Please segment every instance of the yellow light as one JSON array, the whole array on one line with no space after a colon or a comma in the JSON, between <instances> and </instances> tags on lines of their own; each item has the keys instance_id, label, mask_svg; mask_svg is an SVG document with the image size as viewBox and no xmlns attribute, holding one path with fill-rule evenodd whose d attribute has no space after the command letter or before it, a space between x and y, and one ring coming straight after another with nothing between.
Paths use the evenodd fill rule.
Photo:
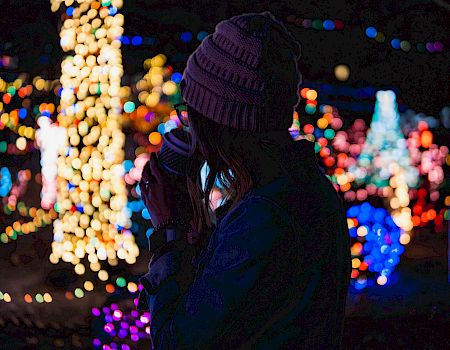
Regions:
<instances>
[{"instance_id":1,"label":"yellow light","mask_svg":"<svg viewBox=\"0 0 450 350\"><path fill-rule=\"evenodd\" d=\"M410 241L410 235L406 233L402 233L399 240L402 245L405 245L409 243Z\"/></svg>"},{"instance_id":2,"label":"yellow light","mask_svg":"<svg viewBox=\"0 0 450 350\"><path fill-rule=\"evenodd\" d=\"M341 81L345 81L348 80L350 74L350 70L348 66L343 64L339 64L341 65L337 65L334 69L334 73L337 79Z\"/></svg>"},{"instance_id":3,"label":"yellow light","mask_svg":"<svg viewBox=\"0 0 450 350\"><path fill-rule=\"evenodd\" d=\"M308 100L315 100L317 97L317 91L316 91L312 89L311 89L306 92L306 96Z\"/></svg>"},{"instance_id":4,"label":"yellow light","mask_svg":"<svg viewBox=\"0 0 450 350\"><path fill-rule=\"evenodd\" d=\"M88 291L92 291L94 288L94 286L92 282L90 281L85 281L84 286L84 288Z\"/></svg>"},{"instance_id":5,"label":"yellow light","mask_svg":"<svg viewBox=\"0 0 450 350\"><path fill-rule=\"evenodd\" d=\"M387 282L387 277L383 275L380 275L377 279L377 283L380 285L385 285Z\"/></svg>"},{"instance_id":6,"label":"yellow light","mask_svg":"<svg viewBox=\"0 0 450 350\"><path fill-rule=\"evenodd\" d=\"M328 122L327 119L323 118L321 118L317 120L317 124L320 129L324 129L328 126Z\"/></svg>"}]
</instances>

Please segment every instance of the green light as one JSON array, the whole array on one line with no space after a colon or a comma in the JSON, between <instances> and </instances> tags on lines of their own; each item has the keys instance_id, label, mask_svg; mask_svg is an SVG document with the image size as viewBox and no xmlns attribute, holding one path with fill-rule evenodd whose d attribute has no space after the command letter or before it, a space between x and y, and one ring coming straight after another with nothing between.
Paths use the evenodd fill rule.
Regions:
<instances>
[{"instance_id":1,"label":"green light","mask_svg":"<svg viewBox=\"0 0 450 350\"><path fill-rule=\"evenodd\" d=\"M315 143L315 147L314 145L315 153L318 153L321 149L322 148L320 144L316 142Z\"/></svg>"},{"instance_id":2,"label":"green light","mask_svg":"<svg viewBox=\"0 0 450 350\"><path fill-rule=\"evenodd\" d=\"M316 107L313 105L310 104L305 106L305 111L309 114L314 114L316 110Z\"/></svg>"},{"instance_id":3,"label":"green light","mask_svg":"<svg viewBox=\"0 0 450 350\"><path fill-rule=\"evenodd\" d=\"M417 51L422 53L425 52L425 44L421 43L418 43L416 47L417 47Z\"/></svg>"},{"instance_id":4,"label":"green light","mask_svg":"<svg viewBox=\"0 0 450 350\"><path fill-rule=\"evenodd\" d=\"M6 141L1 141L0 144L0 152L2 153L6 152L7 148L7 144Z\"/></svg>"},{"instance_id":5,"label":"green light","mask_svg":"<svg viewBox=\"0 0 450 350\"><path fill-rule=\"evenodd\" d=\"M74 292L75 296L78 298L82 298L84 295L84 293L82 289L78 288L76 288Z\"/></svg>"},{"instance_id":6,"label":"green light","mask_svg":"<svg viewBox=\"0 0 450 350\"><path fill-rule=\"evenodd\" d=\"M8 235L7 237L6 233L2 233L0 236L0 241L4 243L8 243Z\"/></svg>"},{"instance_id":7,"label":"green light","mask_svg":"<svg viewBox=\"0 0 450 350\"><path fill-rule=\"evenodd\" d=\"M0 290L0 300L3 300L3 294Z\"/></svg>"},{"instance_id":8,"label":"green light","mask_svg":"<svg viewBox=\"0 0 450 350\"><path fill-rule=\"evenodd\" d=\"M129 101L124 104L124 110L126 113L130 113L134 111L135 107L135 106L134 102L130 101Z\"/></svg>"},{"instance_id":9,"label":"green light","mask_svg":"<svg viewBox=\"0 0 450 350\"><path fill-rule=\"evenodd\" d=\"M14 86L11 86L7 88L7 93L8 93L12 96L14 96L16 92L16 90Z\"/></svg>"},{"instance_id":10,"label":"green light","mask_svg":"<svg viewBox=\"0 0 450 350\"><path fill-rule=\"evenodd\" d=\"M330 140L334 138L335 134L335 131L332 129L326 129L324 133L325 138L330 139Z\"/></svg>"},{"instance_id":11,"label":"green light","mask_svg":"<svg viewBox=\"0 0 450 350\"><path fill-rule=\"evenodd\" d=\"M43 297L39 292L35 297L36 301L39 303L43 303L44 301Z\"/></svg>"},{"instance_id":12,"label":"green light","mask_svg":"<svg viewBox=\"0 0 450 350\"><path fill-rule=\"evenodd\" d=\"M116 283L118 287L124 287L126 286L126 282L125 278L121 277L119 277L116 279Z\"/></svg>"},{"instance_id":13,"label":"green light","mask_svg":"<svg viewBox=\"0 0 450 350\"><path fill-rule=\"evenodd\" d=\"M323 29L323 22L319 19L317 19L312 22L312 27L317 30L319 30Z\"/></svg>"}]
</instances>

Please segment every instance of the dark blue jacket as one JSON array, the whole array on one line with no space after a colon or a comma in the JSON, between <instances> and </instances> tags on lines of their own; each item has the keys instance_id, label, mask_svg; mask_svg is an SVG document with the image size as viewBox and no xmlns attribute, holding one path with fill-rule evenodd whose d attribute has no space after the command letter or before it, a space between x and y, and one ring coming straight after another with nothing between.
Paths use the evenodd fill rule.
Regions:
<instances>
[{"instance_id":1,"label":"dark blue jacket","mask_svg":"<svg viewBox=\"0 0 450 350\"><path fill-rule=\"evenodd\" d=\"M181 291L174 278L163 281L156 291L142 292L139 305L148 305L152 317L151 332L154 349L339 349L343 330L345 300L351 272L348 229L342 201L317 164L313 144L305 140L297 141L286 154L285 164L292 176L279 178L259 188L255 188L244 197L237 207L218 220L217 226L210 239L208 247L196 262L197 276L186 291ZM176 271L177 252L169 252L156 261L155 271L168 268Z\"/></svg>"}]
</instances>

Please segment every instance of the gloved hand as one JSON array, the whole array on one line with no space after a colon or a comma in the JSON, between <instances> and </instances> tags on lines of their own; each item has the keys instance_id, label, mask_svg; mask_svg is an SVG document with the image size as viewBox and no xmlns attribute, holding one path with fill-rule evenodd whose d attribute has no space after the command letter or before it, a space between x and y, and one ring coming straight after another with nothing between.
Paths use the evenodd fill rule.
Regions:
<instances>
[{"instance_id":1,"label":"gloved hand","mask_svg":"<svg viewBox=\"0 0 450 350\"><path fill-rule=\"evenodd\" d=\"M156 153L152 153L150 159L143 168L140 184L142 198L149 212L153 226L155 226L170 219L180 219L189 224L193 216L193 212L189 195L186 184L186 178L182 176L177 176L173 174L169 174L158 162Z\"/></svg>"}]
</instances>

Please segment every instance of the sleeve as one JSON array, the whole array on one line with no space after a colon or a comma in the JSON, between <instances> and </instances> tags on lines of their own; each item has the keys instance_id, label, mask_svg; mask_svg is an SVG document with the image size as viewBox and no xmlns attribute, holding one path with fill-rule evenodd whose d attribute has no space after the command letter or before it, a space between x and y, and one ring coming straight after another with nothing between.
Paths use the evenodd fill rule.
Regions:
<instances>
[{"instance_id":1,"label":"sleeve","mask_svg":"<svg viewBox=\"0 0 450 350\"><path fill-rule=\"evenodd\" d=\"M216 247L211 258L207 263L202 273L183 293L175 277L169 279L159 286L155 293L147 294L147 301L151 315L151 333L154 349L210 349L229 330L236 321L241 319L246 311L251 310L270 313L272 295L267 296L267 287L275 285L281 287L286 277L280 275L278 281L275 273L264 274L269 276L266 286L260 283L263 271L273 269L274 253L281 245L284 233L292 230L286 211L268 199L261 197L251 197L232 212L220 225L220 233ZM259 322L250 323L247 332L253 324L256 328L265 320L261 317ZM280 262L283 256L276 256Z\"/></svg>"}]
</instances>

